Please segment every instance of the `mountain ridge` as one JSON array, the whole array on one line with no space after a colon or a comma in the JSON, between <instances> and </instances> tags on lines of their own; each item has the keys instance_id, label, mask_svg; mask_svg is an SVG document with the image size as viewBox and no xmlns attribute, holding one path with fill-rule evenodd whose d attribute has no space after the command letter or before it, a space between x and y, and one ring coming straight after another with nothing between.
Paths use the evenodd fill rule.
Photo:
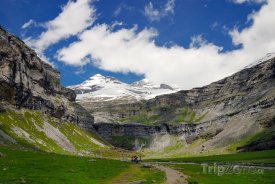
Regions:
<instances>
[{"instance_id":1,"label":"mountain ridge","mask_svg":"<svg viewBox=\"0 0 275 184\"><path fill-rule=\"evenodd\" d=\"M119 99L127 98L131 99L135 101L142 100L146 100L162 94L172 93L178 91L179 89L172 88L172 87L166 84L155 84L151 83L148 79L143 79L139 81L134 82L130 84L125 83L113 77L108 76L104 76L100 74L96 74L78 85L69 86L67 87L75 91L77 95L76 99L79 101L90 99L101 98L105 98L104 101Z\"/></svg>"}]
</instances>

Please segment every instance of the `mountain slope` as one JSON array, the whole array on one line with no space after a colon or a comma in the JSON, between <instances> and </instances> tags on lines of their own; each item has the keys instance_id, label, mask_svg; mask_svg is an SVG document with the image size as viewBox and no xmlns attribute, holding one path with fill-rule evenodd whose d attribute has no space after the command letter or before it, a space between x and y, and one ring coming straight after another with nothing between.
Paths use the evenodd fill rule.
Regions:
<instances>
[{"instance_id":1,"label":"mountain slope","mask_svg":"<svg viewBox=\"0 0 275 184\"><path fill-rule=\"evenodd\" d=\"M77 95L76 100L80 104L88 110L95 118L95 122L113 122L115 118L106 110L110 105L115 104L126 104L146 100L153 98L158 95L166 94L171 93L178 91L178 89L170 87L169 85L163 84L152 84L146 79L141 80L131 84L127 84L120 81L112 77L106 77L98 74L91 77L79 85L69 86L70 89L74 90Z\"/></svg>"},{"instance_id":2,"label":"mountain slope","mask_svg":"<svg viewBox=\"0 0 275 184\"><path fill-rule=\"evenodd\" d=\"M275 57L252 67L243 70L231 76L201 88L198 88L187 91L182 91L172 95L166 95L158 97L147 104L152 108L156 106L171 106L176 109L184 107L188 107L197 113L207 115L199 122L198 126L202 131L192 138L196 139L200 138L204 140L202 144L193 148L193 151L205 151L217 148L226 147L233 150L251 141L261 139L262 135L270 135L265 140L259 142L250 147L251 150L274 149L274 132L275 126L274 122L275 112Z\"/></svg>"},{"instance_id":3,"label":"mountain slope","mask_svg":"<svg viewBox=\"0 0 275 184\"><path fill-rule=\"evenodd\" d=\"M76 126L75 124L61 121L60 119L56 119L46 115L38 111L27 110L23 110L18 111L8 110L0 114L0 144L5 145L22 145L26 147L31 147L48 152L67 154L90 155L94 155L96 150L108 149L108 146L106 146L104 141L100 140L98 136L95 136L95 133L89 133Z\"/></svg>"},{"instance_id":4,"label":"mountain slope","mask_svg":"<svg viewBox=\"0 0 275 184\"><path fill-rule=\"evenodd\" d=\"M0 145L32 149L34 148L48 152L67 154L95 155L97 151L109 153L111 146L102 140L93 129L93 117L82 107L75 102L75 93L71 90L60 85L60 74L51 66L40 59L34 51L27 46L18 38L10 34L0 27L0 121Z\"/></svg>"},{"instance_id":5,"label":"mountain slope","mask_svg":"<svg viewBox=\"0 0 275 184\"><path fill-rule=\"evenodd\" d=\"M161 95L149 100L145 101L128 104L113 104L107 109L111 115L119 121L123 121L126 125L109 126L110 137L116 137L128 135L131 131L142 131L134 133L137 135L146 135L149 141L149 155L163 157L196 154L211 154L226 153L238 150L253 150L274 149L275 142L274 139L275 122L274 124L275 112L275 58L270 58L266 61L262 61L254 66L248 67L226 78L203 87L180 91L172 94ZM136 129L126 123L134 123L158 126L152 131L147 127ZM106 125L95 124L98 130ZM171 129L171 125L177 125L177 127ZM105 132L98 132L106 137Z\"/></svg>"}]
</instances>

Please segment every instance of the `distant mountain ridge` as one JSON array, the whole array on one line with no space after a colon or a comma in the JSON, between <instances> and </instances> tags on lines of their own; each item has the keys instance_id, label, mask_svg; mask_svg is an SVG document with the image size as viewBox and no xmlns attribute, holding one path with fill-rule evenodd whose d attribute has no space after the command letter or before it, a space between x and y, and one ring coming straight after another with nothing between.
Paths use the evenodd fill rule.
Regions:
<instances>
[{"instance_id":1,"label":"distant mountain ridge","mask_svg":"<svg viewBox=\"0 0 275 184\"><path fill-rule=\"evenodd\" d=\"M113 77L108 76L104 76L100 74L96 74L87 80L82 83L78 85L70 86L67 88L73 89L77 95L77 101L81 101L94 100L98 99L108 101L113 100L117 100L128 99L129 102L134 101L145 100L153 98L159 95L173 93L178 91L179 89L170 86L166 84L157 84L151 83L148 79L144 79L130 84L124 83Z\"/></svg>"}]
</instances>

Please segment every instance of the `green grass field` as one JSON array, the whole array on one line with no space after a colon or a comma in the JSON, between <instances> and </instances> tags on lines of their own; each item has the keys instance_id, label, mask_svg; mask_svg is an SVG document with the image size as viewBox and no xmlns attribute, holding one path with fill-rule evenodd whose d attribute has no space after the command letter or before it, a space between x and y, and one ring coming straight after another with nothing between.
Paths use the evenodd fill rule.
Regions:
<instances>
[{"instance_id":1,"label":"green grass field","mask_svg":"<svg viewBox=\"0 0 275 184\"><path fill-rule=\"evenodd\" d=\"M189 184L248 184L275 184L275 170L269 170L260 168L249 170L241 170L241 172L238 170L233 171L234 164L239 163L246 165L252 164L260 166L275 165L275 150L266 150L268 151L248 152L239 153L233 154L219 155L196 157L173 158L169 159L161 159L147 160L149 161L164 162L170 166L170 167L180 171L187 175ZM176 164L174 163L192 162L195 164ZM217 165L214 172L214 168L215 164L220 165L220 170ZM228 164L227 166L223 166L222 164ZM209 172L209 166L212 167Z\"/></svg>"},{"instance_id":2,"label":"green grass field","mask_svg":"<svg viewBox=\"0 0 275 184\"><path fill-rule=\"evenodd\" d=\"M169 158L165 159L152 159L147 161L159 161L170 162L168 161L177 162L192 162L201 163L205 162L210 163L216 162L221 163L235 162L259 164L261 165L266 164L275 164L275 150L267 150L267 151L247 152L238 153L234 154L216 155L209 156L193 157L172 158L170 160Z\"/></svg>"},{"instance_id":3,"label":"green grass field","mask_svg":"<svg viewBox=\"0 0 275 184\"><path fill-rule=\"evenodd\" d=\"M90 184L88 183L95 184L117 183L125 182L127 183L138 180L144 180L144 183L152 183L152 180L158 183L162 183L164 179L164 174L156 170L143 168L138 165L134 165L130 163L113 160L96 159L87 157L79 157L41 152L40 151L22 150L13 149L2 146L0 146L0 152L2 156L0 158L0 183L25 183L54 184L56 183L60 184L65 183Z\"/></svg>"},{"instance_id":4,"label":"green grass field","mask_svg":"<svg viewBox=\"0 0 275 184\"><path fill-rule=\"evenodd\" d=\"M218 170L216 173L212 172L211 173L207 172L203 172L203 166L199 165L171 165L171 167L184 173L184 174L189 176L188 179L188 183L191 184L274 184L275 182L275 170L264 170L260 172L256 171L257 172L253 172L243 171L239 173L238 173L236 169L236 172L227 173L225 172L218 174Z\"/></svg>"},{"instance_id":5,"label":"green grass field","mask_svg":"<svg viewBox=\"0 0 275 184\"><path fill-rule=\"evenodd\" d=\"M142 165L137 165L117 160L110 160L110 158L129 158L133 152L112 147L94 133L90 132L88 133L71 123L65 123L42 114L38 112L28 110L19 112L7 111L0 114L0 129L5 133L13 138L17 142L10 142L0 138L0 184L5 183L65 183L120 184L138 181L142 183L155 183L160 184L164 182L165 178L164 173L152 168L143 168ZM189 176L188 180L190 184L203 183L201 184L230 183L237 184L260 183L275 184L275 170L266 170L262 173L222 174L212 173L203 174L203 166L199 163L207 163L208 165L221 164L229 164L242 163L247 165L252 164L267 166L275 166L275 150L218 155L194 157L188 157L182 153L166 155L166 157L170 156L172 158L163 158L165 154L182 149L182 144L179 144L177 137L170 137L173 143L162 151L156 153L159 159L152 159L146 161L158 161L163 162ZM56 132L61 132L56 135L63 135L72 145L76 151L74 152L69 152L65 150L54 140L48 137L45 130L46 125ZM113 143L130 149L136 142L136 138L123 136L121 137L113 137ZM195 162L195 164L176 164L173 162ZM148 140L140 138L139 143L149 144ZM192 112L189 119L193 119L197 116ZM153 152L144 153L152 156ZM84 155L83 157L76 155Z\"/></svg>"}]
</instances>

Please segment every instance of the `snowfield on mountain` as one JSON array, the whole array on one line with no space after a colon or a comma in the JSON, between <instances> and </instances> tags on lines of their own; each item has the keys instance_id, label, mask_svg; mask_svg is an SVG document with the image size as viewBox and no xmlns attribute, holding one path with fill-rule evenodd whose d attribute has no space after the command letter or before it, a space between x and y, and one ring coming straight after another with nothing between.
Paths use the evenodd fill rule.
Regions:
<instances>
[{"instance_id":1,"label":"snowfield on mountain","mask_svg":"<svg viewBox=\"0 0 275 184\"><path fill-rule=\"evenodd\" d=\"M159 95L173 93L178 91L178 88L174 88L166 84L155 84L151 83L148 79L144 79L140 81L135 82L131 84L124 83L120 81L115 78L107 76L103 76L98 73L82 83L78 85L68 86L75 91L77 95L77 101L82 101L88 99L98 101L107 101L121 99L132 100L136 101L137 100L150 99L155 97Z\"/></svg>"}]
</instances>

